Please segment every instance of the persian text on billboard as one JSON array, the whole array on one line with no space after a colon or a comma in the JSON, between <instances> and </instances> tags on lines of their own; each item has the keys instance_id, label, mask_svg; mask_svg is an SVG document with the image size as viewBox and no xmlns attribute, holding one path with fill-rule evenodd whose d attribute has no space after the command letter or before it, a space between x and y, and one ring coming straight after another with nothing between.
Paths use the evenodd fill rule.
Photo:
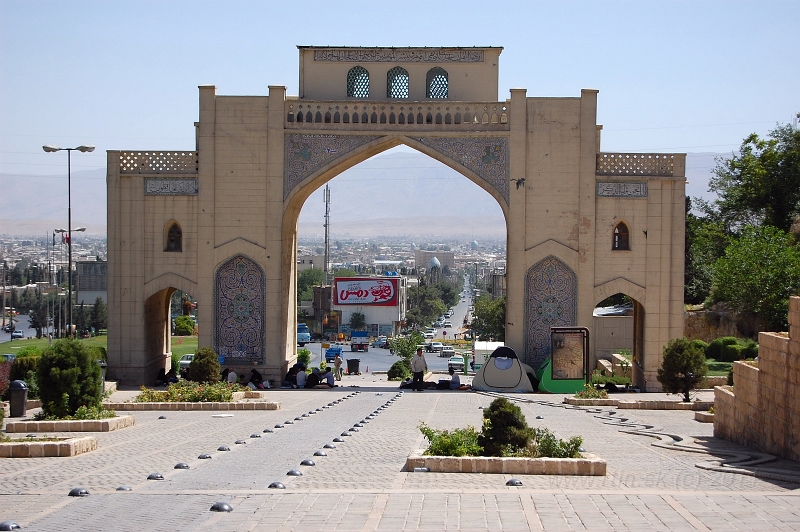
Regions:
<instances>
[{"instance_id":1,"label":"persian text on billboard","mask_svg":"<svg viewBox=\"0 0 800 532\"><path fill-rule=\"evenodd\" d=\"M397 295L395 280L391 279L367 279L347 278L347 279L336 279L336 299L335 304L342 305L394 305L396 301Z\"/></svg>"}]
</instances>

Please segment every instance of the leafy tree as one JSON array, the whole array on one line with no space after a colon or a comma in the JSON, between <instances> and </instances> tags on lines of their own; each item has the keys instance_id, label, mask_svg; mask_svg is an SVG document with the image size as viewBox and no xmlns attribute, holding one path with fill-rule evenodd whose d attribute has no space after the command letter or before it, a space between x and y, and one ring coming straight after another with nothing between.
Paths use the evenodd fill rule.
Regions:
<instances>
[{"instance_id":1,"label":"leafy tree","mask_svg":"<svg viewBox=\"0 0 800 532\"><path fill-rule=\"evenodd\" d=\"M705 376L707 368L705 355L702 349L685 338L677 338L670 341L664 349L663 354L662 367L658 369L657 380L661 383L664 390L669 393L682 393L684 402L690 402L689 392L697 386Z\"/></svg>"},{"instance_id":2,"label":"leafy tree","mask_svg":"<svg viewBox=\"0 0 800 532\"><path fill-rule=\"evenodd\" d=\"M103 391L101 369L93 354L84 343L74 339L65 339L54 342L52 346L46 349L40 357L37 370L37 381L40 388L40 395L44 414L61 418L72 415L82 406L90 408L100 408Z\"/></svg>"},{"instance_id":3,"label":"leafy tree","mask_svg":"<svg viewBox=\"0 0 800 532\"><path fill-rule=\"evenodd\" d=\"M506 302L504 297L493 300L488 296L481 296L474 302L473 319L469 327L478 335L478 340L487 341L505 341L505 330Z\"/></svg>"},{"instance_id":4,"label":"leafy tree","mask_svg":"<svg viewBox=\"0 0 800 532\"><path fill-rule=\"evenodd\" d=\"M484 456L507 456L518 454L520 450L526 449L534 435L533 430L528 426L520 407L501 397L494 400L483 412L484 421L482 431L478 438L478 443L484 450Z\"/></svg>"},{"instance_id":5,"label":"leafy tree","mask_svg":"<svg viewBox=\"0 0 800 532\"><path fill-rule=\"evenodd\" d=\"M312 300L313 296L313 287L322 285L324 278L323 270L318 268L312 268L301 271L298 276L297 287L297 294L298 302Z\"/></svg>"},{"instance_id":6,"label":"leafy tree","mask_svg":"<svg viewBox=\"0 0 800 532\"><path fill-rule=\"evenodd\" d=\"M745 228L740 238L736 239L726 248L724 256L717 260L713 267L714 301L727 301L734 310L754 320L757 330L787 330L788 306L788 297L800 292L800 248L794 245L792 236L777 228L766 226Z\"/></svg>"},{"instance_id":7,"label":"leafy tree","mask_svg":"<svg viewBox=\"0 0 800 532\"><path fill-rule=\"evenodd\" d=\"M190 364L188 373L191 380L198 382L219 382L221 375L221 368L218 359L218 355L211 348L203 347L198 350Z\"/></svg>"},{"instance_id":8,"label":"leafy tree","mask_svg":"<svg viewBox=\"0 0 800 532\"><path fill-rule=\"evenodd\" d=\"M713 204L730 229L745 225L770 225L788 232L800 211L800 131L787 124L777 126L764 140L754 133L743 141L738 154L734 154L730 159L719 159L714 170L715 177L709 182L709 188L720 197Z\"/></svg>"},{"instance_id":9,"label":"leafy tree","mask_svg":"<svg viewBox=\"0 0 800 532\"><path fill-rule=\"evenodd\" d=\"M709 211L705 217L699 217L691 211L691 198L687 197L686 210L685 272L684 293L684 302L691 304L698 304L706 300L711 292L714 262L723 254L732 237L724 228L724 224L716 214ZM703 209L708 207L702 202L698 202Z\"/></svg>"},{"instance_id":10,"label":"leafy tree","mask_svg":"<svg viewBox=\"0 0 800 532\"><path fill-rule=\"evenodd\" d=\"M404 337L397 337L391 340L390 343L391 350L393 354L401 358L404 364L410 373L411 365L411 360L416 353L417 346L424 343L424 338L422 334L416 331Z\"/></svg>"},{"instance_id":11,"label":"leafy tree","mask_svg":"<svg viewBox=\"0 0 800 532\"><path fill-rule=\"evenodd\" d=\"M349 325L352 331L356 331L364 329L366 326L366 318L363 312L359 311L355 311L350 315Z\"/></svg>"},{"instance_id":12,"label":"leafy tree","mask_svg":"<svg viewBox=\"0 0 800 532\"><path fill-rule=\"evenodd\" d=\"M90 312L90 324L98 333L100 329L107 329L107 306L101 297L97 297L95 302Z\"/></svg>"},{"instance_id":13,"label":"leafy tree","mask_svg":"<svg viewBox=\"0 0 800 532\"><path fill-rule=\"evenodd\" d=\"M346 268L340 268L334 270L334 277L357 277L361 275L358 272L352 269Z\"/></svg>"}]
</instances>

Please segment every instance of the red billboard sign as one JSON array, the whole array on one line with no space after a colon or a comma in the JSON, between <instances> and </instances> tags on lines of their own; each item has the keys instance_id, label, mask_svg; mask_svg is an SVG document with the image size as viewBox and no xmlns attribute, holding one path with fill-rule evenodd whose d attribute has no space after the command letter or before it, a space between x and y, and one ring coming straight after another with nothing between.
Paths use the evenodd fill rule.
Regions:
<instances>
[{"instance_id":1,"label":"red billboard sign","mask_svg":"<svg viewBox=\"0 0 800 532\"><path fill-rule=\"evenodd\" d=\"M397 279L369 278L335 278L335 284L334 305L361 305L392 306L397 304Z\"/></svg>"}]
</instances>

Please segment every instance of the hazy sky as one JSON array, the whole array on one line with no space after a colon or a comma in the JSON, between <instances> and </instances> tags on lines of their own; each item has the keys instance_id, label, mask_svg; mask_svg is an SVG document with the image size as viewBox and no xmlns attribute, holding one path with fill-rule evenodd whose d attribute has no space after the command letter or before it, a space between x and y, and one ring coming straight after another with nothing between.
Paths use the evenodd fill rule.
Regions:
<instances>
[{"instance_id":1,"label":"hazy sky","mask_svg":"<svg viewBox=\"0 0 800 532\"><path fill-rule=\"evenodd\" d=\"M220 95L267 95L269 85L285 85L292 95L298 88L298 45L397 46L504 46L500 61L499 100L507 99L511 87L527 88L529 96L579 96L581 88L599 88L598 122L604 124L603 151L730 152L751 132L767 133L777 122L789 123L800 109L800 45L798 41L800 1L547 1L308 1L301 2L243 1L70 1L0 0L0 193L7 194L10 179L33 175L65 175L66 155L42 153L42 144L69 146L96 144L97 152L73 156L73 169L104 168L107 149L194 150L194 126L198 116L198 84L216 84Z\"/></svg>"}]
</instances>

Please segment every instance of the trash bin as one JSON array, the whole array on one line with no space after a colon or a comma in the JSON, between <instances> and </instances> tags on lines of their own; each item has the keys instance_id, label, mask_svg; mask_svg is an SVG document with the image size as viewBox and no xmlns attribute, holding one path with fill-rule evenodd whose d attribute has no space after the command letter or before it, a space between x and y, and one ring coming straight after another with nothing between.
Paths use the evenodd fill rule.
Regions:
<instances>
[{"instance_id":1,"label":"trash bin","mask_svg":"<svg viewBox=\"0 0 800 532\"><path fill-rule=\"evenodd\" d=\"M349 374L359 374L360 359L347 358L347 370Z\"/></svg>"},{"instance_id":2,"label":"trash bin","mask_svg":"<svg viewBox=\"0 0 800 532\"><path fill-rule=\"evenodd\" d=\"M16 380L9 384L10 406L10 417L22 417L26 416L28 387L24 381Z\"/></svg>"}]
</instances>

